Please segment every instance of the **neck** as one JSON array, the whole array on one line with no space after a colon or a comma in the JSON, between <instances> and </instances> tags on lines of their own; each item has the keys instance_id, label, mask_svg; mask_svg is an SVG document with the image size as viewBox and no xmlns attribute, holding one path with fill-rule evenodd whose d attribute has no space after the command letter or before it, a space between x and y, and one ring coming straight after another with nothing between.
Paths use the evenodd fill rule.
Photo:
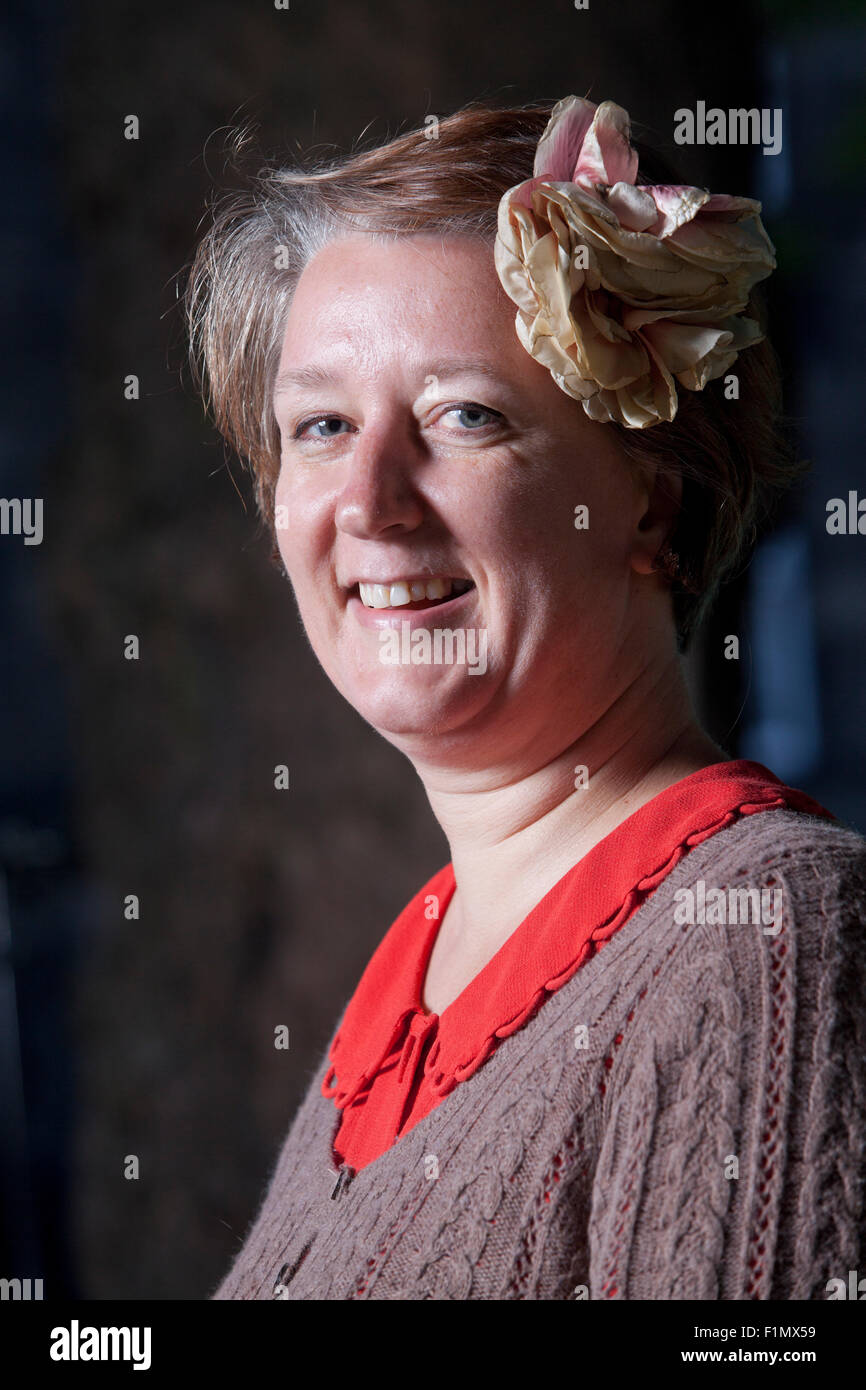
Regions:
<instances>
[{"instance_id":1,"label":"neck","mask_svg":"<svg viewBox=\"0 0 866 1390\"><path fill-rule=\"evenodd\" d=\"M551 887L601 839L653 797L688 774L722 760L727 756L699 729L689 699L678 658L661 672L641 674L591 727L570 738L558 754L539 767L528 760L473 773L418 766L432 809L448 840L457 887L442 932L455 947L486 955L504 941ZM581 768L589 770L585 786L582 782Z\"/></svg>"}]
</instances>

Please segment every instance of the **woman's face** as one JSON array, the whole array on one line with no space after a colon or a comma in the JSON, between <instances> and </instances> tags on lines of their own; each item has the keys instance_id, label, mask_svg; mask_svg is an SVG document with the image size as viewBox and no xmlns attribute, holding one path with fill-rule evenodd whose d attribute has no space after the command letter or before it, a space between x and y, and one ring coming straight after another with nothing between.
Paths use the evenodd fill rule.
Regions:
<instances>
[{"instance_id":1,"label":"woman's face","mask_svg":"<svg viewBox=\"0 0 866 1390\"><path fill-rule=\"evenodd\" d=\"M332 242L312 259L300 278L287 320L273 400L281 437L281 466L276 493L277 539L311 645L332 682L365 719L404 751L425 760L500 760L530 747L553 756L598 718L640 669L641 596L647 593L638 527L648 495L623 457L610 426L592 422L520 345L514 326L515 309L498 282L490 246L474 239L421 236L383 243L363 236ZM439 579L445 586L415 587Z\"/></svg>"}]
</instances>

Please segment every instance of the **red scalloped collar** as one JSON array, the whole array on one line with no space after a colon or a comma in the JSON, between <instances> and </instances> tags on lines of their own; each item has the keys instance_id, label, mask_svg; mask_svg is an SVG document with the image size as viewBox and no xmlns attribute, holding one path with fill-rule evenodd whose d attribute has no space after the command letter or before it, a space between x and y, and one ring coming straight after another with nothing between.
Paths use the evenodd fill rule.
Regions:
<instances>
[{"instance_id":1,"label":"red scalloped collar","mask_svg":"<svg viewBox=\"0 0 866 1390\"><path fill-rule=\"evenodd\" d=\"M744 760L716 764L689 775L645 804L597 844L551 888L481 971L440 1016L426 1013L421 1002L424 979L439 925L456 886L451 863L437 872L401 912L373 955L346 1010L329 1052L331 1063L321 1091L343 1109L374 1079L380 1067L409 1029L416 1041L437 1033L424 1061L425 1083L438 1098L478 1070L500 1040L522 1027L548 995L559 989L616 931L692 847L745 815L781 807L832 818L831 813L800 791L788 787L763 765ZM425 916L431 897L439 898L439 917Z\"/></svg>"}]
</instances>

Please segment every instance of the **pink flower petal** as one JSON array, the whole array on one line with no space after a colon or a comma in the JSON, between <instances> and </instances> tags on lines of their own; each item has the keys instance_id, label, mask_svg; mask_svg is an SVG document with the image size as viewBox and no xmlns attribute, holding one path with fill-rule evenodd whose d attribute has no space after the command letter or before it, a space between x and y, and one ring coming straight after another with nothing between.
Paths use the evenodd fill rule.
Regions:
<instances>
[{"instance_id":1,"label":"pink flower petal","mask_svg":"<svg viewBox=\"0 0 866 1390\"><path fill-rule=\"evenodd\" d=\"M761 212L762 206L760 202L752 199L726 194L709 195L702 211L708 213L724 215L731 214L731 220L741 220L741 218L750 214L757 214Z\"/></svg>"},{"instance_id":2,"label":"pink flower petal","mask_svg":"<svg viewBox=\"0 0 866 1390\"><path fill-rule=\"evenodd\" d=\"M591 125L597 108L594 103L575 96L569 96L556 103L547 126L537 146L534 164L534 176L571 182L587 132Z\"/></svg>"},{"instance_id":3,"label":"pink flower petal","mask_svg":"<svg viewBox=\"0 0 866 1390\"><path fill-rule=\"evenodd\" d=\"M669 237L679 226L689 221L701 210L706 208L710 196L705 190L688 186L654 185L642 190L652 197L659 214L658 223L650 229L653 235L662 238Z\"/></svg>"},{"instance_id":4,"label":"pink flower petal","mask_svg":"<svg viewBox=\"0 0 866 1390\"><path fill-rule=\"evenodd\" d=\"M589 188L600 185L608 186L621 182L634 184L638 171L638 155L629 142L630 127L628 113L613 102L605 101L598 106L592 123L585 137L582 150L574 171L573 181Z\"/></svg>"},{"instance_id":5,"label":"pink flower petal","mask_svg":"<svg viewBox=\"0 0 866 1390\"><path fill-rule=\"evenodd\" d=\"M543 176L536 176L516 186L505 195L513 204L533 210L532 195L534 189L545 182Z\"/></svg>"}]
</instances>

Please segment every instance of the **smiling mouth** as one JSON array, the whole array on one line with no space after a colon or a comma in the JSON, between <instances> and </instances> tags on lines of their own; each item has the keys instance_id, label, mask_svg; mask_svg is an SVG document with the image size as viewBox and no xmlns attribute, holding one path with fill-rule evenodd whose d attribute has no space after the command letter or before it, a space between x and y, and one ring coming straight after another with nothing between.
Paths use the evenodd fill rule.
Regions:
<instances>
[{"instance_id":1,"label":"smiling mouth","mask_svg":"<svg viewBox=\"0 0 866 1390\"><path fill-rule=\"evenodd\" d=\"M349 593L358 597L365 608L380 611L418 611L441 605L475 588L473 581L463 578L433 577L435 578L389 583L358 583Z\"/></svg>"}]
</instances>

